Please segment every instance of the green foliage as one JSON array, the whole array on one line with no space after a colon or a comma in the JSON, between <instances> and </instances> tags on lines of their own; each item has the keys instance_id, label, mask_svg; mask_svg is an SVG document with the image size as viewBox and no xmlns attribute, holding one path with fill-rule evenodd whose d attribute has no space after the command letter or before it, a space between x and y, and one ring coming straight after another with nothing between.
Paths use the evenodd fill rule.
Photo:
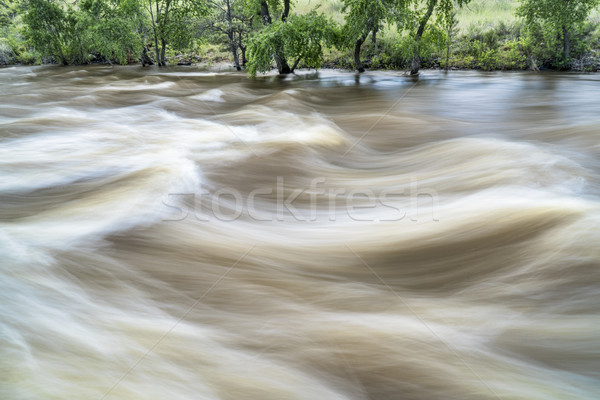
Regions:
<instances>
[{"instance_id":1,"label":"green foliage","mask_svg":"<svg viewBox=\"0 0 600 400\"><path fill-rule=\"evenodd\" d=\"M323 45L331 45L333 41L337 37L334 23L326 18L323 14L319 14L315 11L305 15L293 15L289 17L285 25L283 40L285 47L285 53L287 57L292 60L296 59L296 66L299 60L303 60L306 65L311 67L318 68L322 65L323 55L322 49Z\"/></svg>"},{"instance_id":2,"label":"green foliage","mask_svg":"<svg viewBox=\"0 0 600 400\"><path fill-rule=\"evenodd\" d=\"M68 55L73 39L73 27L67 19L68 13L57 2L50 0L29 0L27 10L23 18L26 27L24 33L26 38L43 56L57 57L59 62L66 64L69 62Z\"/></svg>"},{"instance_id":3,"label":"green foliage","mask_svg":"<svg viewBox=\"0 0 600 400\"><path fill-rule=\"evenodd\" d=\"M528 24L539 22L547 23L556 29L565 26L570 28L585 21L591 10L599 4L598 0L522 0L520 7L516 11L517 15L524 18Z\"/></svg>"},{"instance_id":4,"label":"green foliage","mask_svg":"<svg viewBox=\"0 0 600 400\"><path fill-rule=\"evenodd\" d=\"M83 0L77 9L71 6L65 8L58 2L51 0L29 0L27 11L23 19L25 26L24 34L27 40L42 56L56 59L60 63L64 64L77 63L87 63L95 55L102 58L119 62L126 63L131 54L137 52L142 44L138 29L142 21L140 5L136 0Z\"/></svg>"},{"instance_id":5,"label":"green foliage","mask_svg":"<svg viewBox=\"0 0 600 400\"><path fill-rule=\"evenodd\" d=\"M484 29L479 25L472 25L467 32L462 35L456 43L455 54L450 66L465 68L476 68L486 70L500 70L524 69L528 68L528 55L532 45L531 39L522 34L521 25L517 23L510 25L501 22L494 26Z\"/></svg>"},{"instance_id":6,"label":"green foliage","mask_svg":"<svg viewBox=\"0 0 600 400\"><path fill-rule=\"evenodd\" d=\"M342 30L344 34L339 39L338 46L348 48L352 47L358 38L366 38L369 33L374 30L378 31L384 29L386 23L400 21L403 14L399 8L407 3L397 0L343 0L343 5L342 12L346 12L345 19L345 23Z\"/></svg>"},{"instance_id":7,"label":"green foliage","mask_svg":"<svg viewBox=\"0 0 600 400\"><path fill-rule=\"evenodd\" d=\"M271 67L276 49L278 45L282 40L284 23L280 22L266 27L258 33L249 39L248 48L249 61L248 66L248 70L251 76L255 76L259 72L268 72Z\"/></svg>"},{"instance_id":8,"label":"green foliage","mask_svg":"<svg viewBox=\"0 0 600 400\"><path fill-rule=\"evenodd\" d=\"M40 55L26 45L28 44L19 33L11 29L4 39L5 40L0 39L0 64L18 63L25 64L37 64L41 63Z\"/></svg>"},{"instance_id":9,"label":"green foliage","mask_svg":"<svg viewBox=\"0 0 600 400\"><path fill-rule=\"evenodd\" d=\"M92 58L125 63L137 59L145 44L145 38L149 32L148 17L158 42L162 43L162 53L157 46L156 52L163 60L167 43L175 49L186 48L195 37L190 32L191 23L208 12L206 2L196 0L149 0L145 3L138 0L85 0L67 6L55 0L28 0L27 10L23 19L25 25L24 34L29 43L44 57L51 57L64 64L75 63L86 63Z\"/></svg>"},{"instance_id":10,"label":"green foliage","mask_svg":"<svg viewBox=\"0 0 600 400\"><path fill-rule=\"evenodd\" d=\"M0 41L0 65L4 65L11 64L15 62L14 57L12 50L5 41Z\"/></svg>"},{"instance_id":11,"label":"green foliage","mask_svg":"<svg viewBox=\"0 0 600 400\"><path fill-rule=\"evenodd\" d=\"M24 5L21 1L17 0L0 0L0 29L8 27L13 24L13 22L18 16L24 12Z\"/></svg>"},{"instance_id":12,"label":"green foliage","mask_svg":"<svg viewBox=\"0 0 600 400\"><path fill-rule=\"evenodd\" d=\"M197 0L170 0L170 15L166 15L159 23L159 30L162 36L168 39L168 41L174 49L185 49L189 47L195 35L189 29L195 20L208 14L209 10L205 2Z\"/></svg>"},{"instance_id":13,"label":"green foliage","mask_svg":"<svg viewBox=\"0 0 600 400\"><path fill-rule=\"evenodd\" d=\"M493 70L497 68L498 64L498 53L496 49L489 49L484 42L476 41L472 43L473 51L475 54L475 58L477 63L482 69L487 70Z\"/></svg>"},{"instance_id":14,"label":"green foliage","mask_svg":"<svg viewBox=\"0 0 600 400\"><path fill-rule=\"evenodd\" d=\"M527 60L526 49L529 44L525 38L521 37L518 39L513 39L506 42L501 48L498 53L498 59L496 68L506 70L518 70L527 68Z\"/></svg>"},{"instance_id":15,"label":"green foliage","mask_svg":"<svg viewBox=\"0 0 600 400\"><path fill-rule=\"evenodd\" d=\"M131 56L139 51L143 43L138 29L143 23L142 10L138 1L134 0L83 0L80 4L80 11L78 17L78 29L88 51L97 53L103 58L125 64Z\"/></svg>"},{"instance_id":16,"label":"green foliage","mask_svg":"<svg viewBox=\"0 0 600 400\"><path fill-rule=\"evenodd\" d=\"M591 10L600 4L600 0L522 0L520 6L517 10L517 15L523 18L529 27L541 33L548 43L551 35L552 36L561 38L563 48L562 55L556 64L568 64L571 54L569 53L570 39L570 35L575 31L579 31L582 27ZM559 48L560 44L556 41L552 40L555 49Z\"/></svg>"},{"instance_id":17,"label":"green foliage","mask_svg":"<svg viewBox=\"0 0 600 400\"><path fill-rule=\"evenodd\" d=\"M214 43L223 45L225 50L233 56L234 65L239 71L246 64L246 40L252 29L254 15L249 15L246 11L246 2L243 0L210 0L212 11L208 16L202 19L200 30L204 30L206 39Z\"/></svg>"},{"instance_id":18,"label":"green foliage","mask_svg":"<svg viewBox=\"0 0 600 400\"><path fill-rule=\"evenodd\" d=\"M401 55L404 60L410 60L416 55L420 58L425 61L431 58L434 54L439 53L443 50L443 47L446 43L446 33L440 29L438 25L432 25L429 30L424 33L422 37L418 40L412 35L403 36L398 43L398 47Z\"/></svg>"},{"instance_id":19,"label":"green foliage","mask_svg":"<svg viewBox=\"0 0 600 400\"><path fill-rule=\"evenodd\" d=\"M335 24L323 15L314 10L307 15L292 15L285 21L277 21L270 25L265 26L261 31L251 37L248 44L249 59L248 70L253 77L258 72L265 72L269 71L273 62L275 52L279 51L281 56L294 62L293 70L302 60L307 67L320 68L323 61L323 45L331 45L335 39L336 35Z\"/></svg>"},{"instance_id":20,"label":"green foliage","mask_svg":"<svg viewBox=\"0 0 600 400\"><path fill-rule=\"evenodd\" d=\"M145 8L150 18L155 48L156 56L159 66L166 65L165 53L167 44L173 47L171 49L181 50L186 49L192 42L194 36L189 29L191 22L208 14L210 10L205 0L141 0L145 2Z\"/></svg>"},{"instance_id":21,"label":"green foliage","mask_svg":"<svg viewBox=\"0 0 600 400\"><path fill-rule=\"evenodd\" d=\"M386 25L393 23L402 26L410 13L409 6L413 0L343 0L343 6L342 11L346 12L345 19L345 23L342 29L343 34L339 38L337 45L340 49L354 47L354 67L359 73L364 71L360 56L361 47L371 32L374 38L378 32L383 31Z\"/></svg>"},{"instance_id":22,"label":"green foliage","mask_svg":"<svg viewBox=\"0 0 600 400\"><path fill-rule=\"evenodd\" d=\"M370 60L367 59L365 63L369 68L378 69L399 69L406 65L406 48L407 44L405 38L399 39L393 35L393 32L385 31L389 34L382 34L377 40L376 45L371 43L366 47L365 52L372 55Z\"/></svg>"},{"instance_id":23,"label":"green foliage","mask_svg":"<svg viewBox=\"0 0 600 400\"><path fill-rule=\"evenodd\" d=\"M570 57L565 57L564 50L564 37L551 26L547 24L533 23L529 23L523 30L521 38L521 42L528 45L523 47L524 52L534 65L541 68L564 69L570 68L572 60L580 58L584 56L591 50L592 36L596 25L589 23L585 23L575 26L570 32Z\"/></svg>"}]
</instances>

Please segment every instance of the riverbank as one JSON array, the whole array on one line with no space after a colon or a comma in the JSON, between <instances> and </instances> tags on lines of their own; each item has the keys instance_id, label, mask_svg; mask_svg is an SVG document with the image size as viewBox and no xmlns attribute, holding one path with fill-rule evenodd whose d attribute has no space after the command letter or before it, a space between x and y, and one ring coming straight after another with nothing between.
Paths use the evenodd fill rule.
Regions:
<instances>
[{"instance_id":1,"label":"riverbank","mask_svg":"<svg viewBox=\"0 0 600 400\"><path fill-rule=\"evenodd\" d=\"M484 50L480 47L471 52L467 49L464 43L459 43L456 50L448 57L443 57L435 53L422 60L423 69L444 70L521 71L534 70L547 70L581 72L595 72L600 71L600 49L593 49L563 65L559 68L552 68L552 60L539 59L519 48L518 42L511 42L490 50ZM193 66L221 71L230 70L235 70L230 54L216 46L211 46L200 53L178 54L167 57L168 66ZM393 51L383 42L379 48L372 45L366 46L363 57L363 63L366 69L377 71L396 70L409 70L409 61L402 56L397 49ZM321 69L333 69L354 70L353 58L351 52L341 52L335 49L327 49L324 53ZM19 65L48 65L57 64L51 60L43 60L39 57L29 55L18 57L8 52L3 53L0 47L0 66ZM106 64L115 64L105 60L96 60L83 65ZM140 63L132 56L128 65L136 65ZM308 66L300 64L301 69Z\"/></svg>"},{"instance_id":2,"label":"riverbank","mask_svg":"<svg viewBox=\"0 0 600 400\"><path fill-rule=\"evenodd\" d=\"M421 73L429 72L515 72L558 73L562 72L569 73L579 73L584 74L600 72L600 59L594 59L592 63L583 64L587 66L591 64L594 68L586 68L579 64L572 69L564 70L556 70L544 68L538 69L527 68L519 69L497 69L493 70L480 68L475 68L452 66L449 68L438 66L428 66L421 69ZM237 71L233 63L221 61L216 62L210 61L202 61L198 62L177 64L170 64L165 67L158 67L160 71L163 68L169 69L176 68L184 71L188 69L191 71L199 70L204 72L225 73L229 72L245 74L245 71ZM125 65L112 64L107 62L79 65L64 66L56 64L44 64L30 65L18 63L10 64L0 64L0 69L14 67L35 67L54 66L58 68L73 68L95 66L136 67L141 67L142 63L132 63ZM323 67L318 69L305 67L297 69L293 74L301 75L307 72L317 71L340 72L355 72L351 66L342 67L346 64L334 62L325 62ZM384 68L380 67L374 68L370 65L365 72L405 72L407 75L410 70L402 68ZM259 76L273 75L277 75L277 70L274 66L268 74L259 74ZM155 65L142 67L150 69L157 68Z\"/></svg>"}]
</instances>

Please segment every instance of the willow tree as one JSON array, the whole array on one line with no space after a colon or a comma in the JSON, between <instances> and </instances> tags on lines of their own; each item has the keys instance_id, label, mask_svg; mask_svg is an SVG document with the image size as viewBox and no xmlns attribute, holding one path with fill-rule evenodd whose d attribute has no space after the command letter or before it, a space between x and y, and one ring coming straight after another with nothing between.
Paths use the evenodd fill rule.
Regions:
<instances>
[{"instance_id":1,"label":"willow tree","mask_svg":"<svg viewBox=\"0 0 600 400\"><path fill-rule=\"evenodd\" d=\"M263 27L253 39L249 42L249 56L250 70L251 74L255 74L257 70L261 69L259 64L267 57L271 57L275 60L279 74L290 74L292 70L289 65L285 54L283 38L278 31L282 30L288 19L291 8L290 0L246 0L246 6L248 11L259 15L262 23ZM272 13L278 16L274 20ZM262 53L269 50L269 54ZM264 40L268 43L259 43Z\"/></svg>"},{"instance_id":2,"label":"willow tree","mask_svg":"<svg viewBox=\"0 0 600 400\"><path fill-rule=\"evenodd\" d=\"M322 49L324 44L333 44L335 24L320 13L314 10L305 15L290 15L290 0L286 0L282 3L275 1L255 3L260 6L260 14L263 27L250 38L248 45L248 70L252 76L259 72L267 72L274 60L279 74L286 74L293 73L302 60L310 67L319 68L322 62ZM281 13L280 18L272 19L270 9ZM288 61L292 62L291 67Z\"/></svg>"},{"instance_id":3,"label":"willow tree","mask_svg":"<svg viewBox=\"0 0 600 400\"><path fill-rule=\"evenodd\" d=\"M343 35L340 42L341 47L350 48L354 48L354 60L356 70L361 73L365 71L360 58L361 49L369 34L373 32L373 37L389 22L397 22L401 21L406 10L410 0L343 0L343 6L342 10L345 14L345 23L342 29Z\"/></svg>"},{"instance_id":4,"label":"willow tree","mask_svg":"<svg viewBox=\"0 0 600 400\"><path fill-rule=\"evenodd\" d=\"M600 4L600 0L521 0L521 4L516 12L518 16L523 17L528 25L539 23L553 32L555 36L560 36L562 40L562 54L564 61L568 61L571 55L571 35L573 30L581 26L587 18L592 10Z\"/></svg>"}]
</instances>

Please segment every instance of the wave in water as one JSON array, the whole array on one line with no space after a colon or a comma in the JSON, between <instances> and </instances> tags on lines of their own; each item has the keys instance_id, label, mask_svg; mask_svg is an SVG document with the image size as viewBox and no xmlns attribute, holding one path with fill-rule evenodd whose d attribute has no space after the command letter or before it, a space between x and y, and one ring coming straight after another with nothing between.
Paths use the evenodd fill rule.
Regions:
<instances>
[{"instance_id":1,"label":"wave in water","mask_svg":"<svg viewBox=\"0 0 600 400\"><path fill-rule=\"evenodd\" d=\"M563 75L427 73L417 81L385 72L360 76L338 72L249 80L242 75L188 74L177 69L160 74L136 68L82 68L16 68L0 70L0 85L5 93L0 144L0 354L0 397L8 399L488 399L595 399L600 391L598 289L599 282L598 123L588 80ZM548 113L559 107L563 116L549 121ZM486 92L496 96L482 105Z\"/></svg>"}]
</instances>

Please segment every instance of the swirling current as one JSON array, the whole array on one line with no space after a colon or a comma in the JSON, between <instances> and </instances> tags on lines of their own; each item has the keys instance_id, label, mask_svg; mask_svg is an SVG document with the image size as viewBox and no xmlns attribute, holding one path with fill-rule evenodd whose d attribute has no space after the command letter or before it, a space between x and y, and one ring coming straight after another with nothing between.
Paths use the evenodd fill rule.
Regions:
<instances>
[{"instance_id":1,"label":"swirling current","mask_svg":"<svg viewBox=\"0 0 600 400\"><path fill-rule=\"evenodd\" d=\"M213 73L190 68L145 69L138 67L85 66L0 68L0 398L9 400L52 399L257 399L426 399L600 399L600 75L424 71L417 79L393 72L369 72L360 76L342 71L308 71L284 78L269 75L255 79L236 73Z\"/></svg>"}]
</instances>

